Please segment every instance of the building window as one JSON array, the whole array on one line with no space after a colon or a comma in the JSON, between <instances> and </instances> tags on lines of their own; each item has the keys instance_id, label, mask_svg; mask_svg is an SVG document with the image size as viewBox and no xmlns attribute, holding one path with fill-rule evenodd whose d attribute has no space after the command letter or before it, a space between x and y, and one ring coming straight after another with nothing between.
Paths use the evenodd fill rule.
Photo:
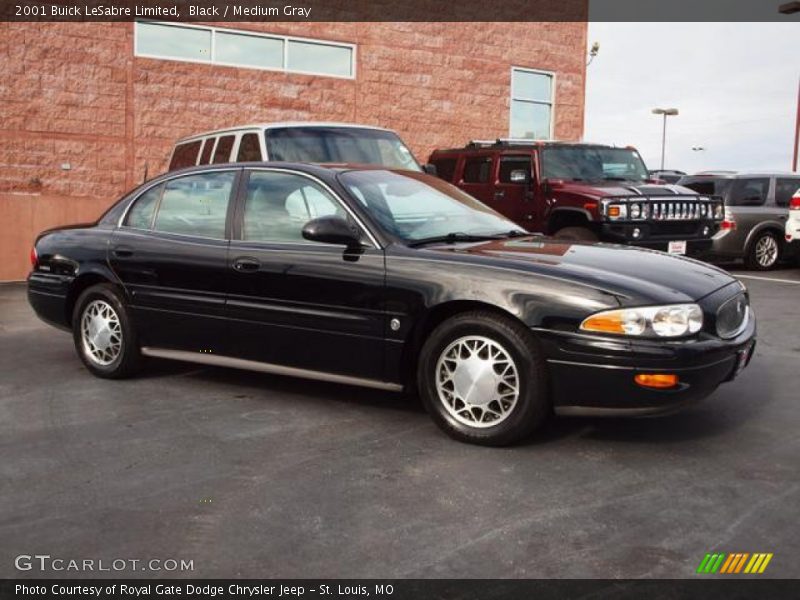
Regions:
<instances>
[{"instance_id":1,"label":"building window","mask_svg":"<svg viewBox=\"0 0 800 600\"><path fill-rule=\"evenodd\" d=\"M208 63L230 66L263 69L348 78L355 78L355 45L328 41L262 34L237 30L183 24L144 22L135 22L135 55L150 58Z\"/></svg>"},{"instance_id":2,"label":"building window","mask_svg":"<svg viewBox=\"0 0 800 600\"><path fill-rule=\"evenodd\" d=\"M510 137L514 138L547 139L552 139L554 94L554 74L550 73L514 67L511 76Z\"/></svg>"}]
</instances>

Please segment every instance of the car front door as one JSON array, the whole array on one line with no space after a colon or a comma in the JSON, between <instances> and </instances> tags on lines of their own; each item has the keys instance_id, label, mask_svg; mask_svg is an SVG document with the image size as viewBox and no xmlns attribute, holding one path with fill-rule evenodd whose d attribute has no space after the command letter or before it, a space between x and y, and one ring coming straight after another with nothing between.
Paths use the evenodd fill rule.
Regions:
<instances>
[{"instance_id":1,"label":"car front door","mask_svg":"<svg viewBox=\"0 0 800 600\"><path fill-rule=\"evenodd\" d=\"M223 320L226 291L229 210L240 169L228 169L217 171L180 176L152 187L139 196L130 207L121 224L113 233L109 249L109 263L125 287L128 294L134 321L142 346L194 352L224 354L225 325Z\"/></svg>"},{"instance_id":2,"label":"car front door","mask_svg":"<svg viewBox=\"0 0 800 600\"><path fill-rule=\"evenodd\" d=\"M385 313L383 305L385 289L385 265L383 250L362 229L364 247L356 251L344 246L307 241L302 236L302 228L312 218L334 214L353 221L340 199L322 182L300 172L281 169L255 169L246 171L238 202L234 238L231 243L228 267L229 295L227 313L231 324L230 337L235 357L310 371L379 380L384 376Z\"/></svg>"},{"instance_id":3,"label":"car front door","mask_svg":"<svg viewBox=\"0 0 800 600\"><path fill-rule=\"evenodd\" d=\"M508 154L499 156L498 171L493 202L490 206L516 223L531 231L540 231L534 227L538 225L533 194L533 182L532 159L531 154ZM512 174L516 172L524 172L526 177L526 181L512 181Z\"/></svg>"}]
</instances>

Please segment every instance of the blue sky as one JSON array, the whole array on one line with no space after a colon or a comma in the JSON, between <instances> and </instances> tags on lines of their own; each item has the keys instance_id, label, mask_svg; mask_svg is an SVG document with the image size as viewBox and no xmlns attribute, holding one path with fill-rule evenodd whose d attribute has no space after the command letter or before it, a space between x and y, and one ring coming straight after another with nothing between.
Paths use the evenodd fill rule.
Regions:
<instances>
[{"instance_id":1,"label":"blue sky","mask_svg":"<svg viewBox=\"0 0 800 600\"><path fill-rule=\"evenodd\" d=\"M677 107L681 115L668 118L665 167L691 172L708 169L763 170L790 170L800 70L800 22L789 23L589 23L588 43L600 42L600 53L588 68L586 106L585 141L637 146L650 169L660 168L662 117L650 114L653 107ZM693 146L705 147L704 151L692 151Z\"/></svg>"}]
</instances>

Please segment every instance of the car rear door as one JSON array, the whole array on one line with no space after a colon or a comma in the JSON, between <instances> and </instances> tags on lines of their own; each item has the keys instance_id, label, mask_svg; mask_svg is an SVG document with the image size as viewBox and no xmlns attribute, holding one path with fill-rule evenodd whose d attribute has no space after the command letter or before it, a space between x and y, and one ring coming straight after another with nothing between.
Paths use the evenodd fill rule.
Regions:
<instances>
[{"instance_id":1,"label":"car rear door","mask_svg":"<svg viewBox=\"0 0 800 600\"><path fill-rule=\"evenodd\" d=\"M227 257L231 202L241 169L231 168L179 176L153 186L140 195L130 207L112 236L109 248L109 263L126 288L141 345L159 348L221 354L226 352L224 345L226 328L223 320L226 291Z\"/></svg>"},{"instance_id":2,"label":"car rear door","mask_svg":"<svg viewBox=\"0 0 800 600\"><path fill-rule=\"evenodd\" d=\"M532 175L533 175L531 154L504 154L499 156L497 173L494 192L492 200L489 204L492 208L526 229L533 231L536 224L535 205L533 195ZM517 182L511 181L511 174L515 171L525 171L527 182Z\"/></svg>"},{"instance_id":3,"label":"car rear door","mask_svg":"<svg viewBox=\"0 0 800 600\"><path fill-rule=\"evenodd\" d=\"M365 248L352 252L343 246L306 241L300 234L305 223L316 217L334 214L353 220L339 198L322 182L306 174L288 169L246 169L237 206L236 223L228 263L229 292L227 314L230 320L230 338L235 357L282 366L362 378L381 380L384 374L385 312L384 308L385 278L384 254L378 243L363 231Z\"/></svg>"},{"instance_id":4,"label":"car rear door","mask_svg":"<svg viewBox=\"0 0 800 600\"><path fill-rule=\"evenodd\" d=\"M735 179L731 184L726 201L726 206L733 215L736 222L736 229L731 232L730 239L726 240L729 247L741 252L746 252L746 246L753 230L759 227L763 222L775 219L775 204L768 201L772 197L771 190L771 182L769 177L763 177L744 177Z\"/></svg>"}]
</instances>

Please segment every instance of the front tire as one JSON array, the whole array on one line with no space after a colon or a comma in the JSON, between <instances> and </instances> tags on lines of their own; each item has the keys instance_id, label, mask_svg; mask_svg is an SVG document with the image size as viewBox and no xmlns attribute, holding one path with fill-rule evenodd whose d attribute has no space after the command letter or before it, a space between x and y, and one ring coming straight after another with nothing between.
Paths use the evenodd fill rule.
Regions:
<instances>
[{"instance_id":1,"label":"front tire","mask_svg":"<svg viewBox=\"0 0 800 600\"><path fill-rule=\"evenodd\" d=\"M77 353L88 370L97 377L114 379L128 377L139 370L141 363L141 354L128 310L116 288L109 284L99 284L87 288L79 297L75 305L72 322L73 338Z\"/></svg>"},{"instance_id":2,"label":"front tire","mask_svg":"<svg viewBox=\"0 0 800 600\"><path fill-rule=\"evenodd\" d=\"M424 344L419 358L417 378L420 395L428 412L439 427L454 439L479 445L500 446L512 444L528 436L542 423L549 413L546 365L537 344L530 333L522 324L487 311L471 311L448 319L434 330Z\"/></svg>"},{"instance_id":3,"label":"front tire","mask_svg":"<svg viewBox=\"0 0 800 600\"><path fill-rule=\"evenodd\" d=\"M781 241L775 233L768 231L758 234L751 244L749 249L745 258L745 263L748 268L755 270L764 271L774 269L780 259L781 249Z\"/></svg>"}]
</instances>

